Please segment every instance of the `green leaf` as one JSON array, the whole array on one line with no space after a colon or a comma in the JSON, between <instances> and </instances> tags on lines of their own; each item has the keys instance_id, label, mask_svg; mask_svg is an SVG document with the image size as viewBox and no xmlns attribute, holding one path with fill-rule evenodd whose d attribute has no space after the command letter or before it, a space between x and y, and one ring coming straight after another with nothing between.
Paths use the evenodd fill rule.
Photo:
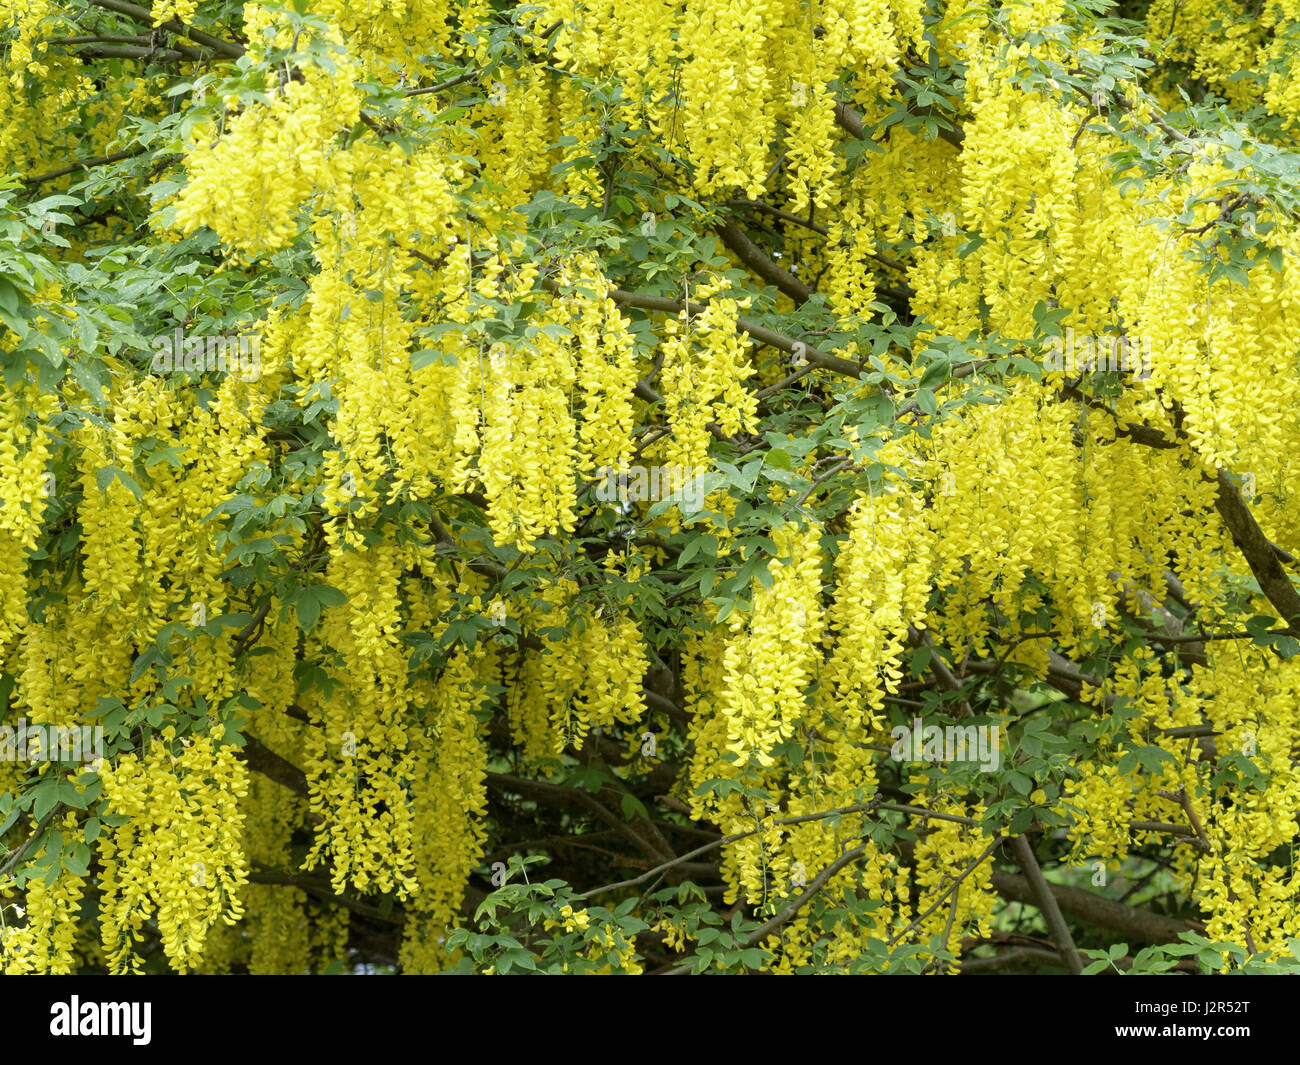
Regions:
<instances>
[{"instance_id":1,"label":"green leaf","mask_svg":"<svg viewBox=\"0 0 1300 1065\"><path fill-rule=\"evenodd\" d=\"M1023 796L1028 796L1033 789L1033 782L1031 778L1020 772L1015 770L1011 770L1006 775L1007 781L1016 792Z\"/></svg>"},{"instance_id":2,"label":"green leaf","mask_svg":"<svg viewBox=\"0 0 1300 1065\"><path fill-rule=\"evenodd\" d=\"M12 315L17 315L19 306L20 295L18 290L11 281L4 277L0 277L0 308Z\"/></svg>"},{"instance_id":3,"label":"green leaf","mask_svg":"<svg viewBox=\"0 0 1300 1065\"><path fill-rule=\"evenodd\" d=\"M84 842L78 842L74 847L71 855L65 853L63 857L63 868L74 876L83 877L88 874L91 852Z\"/></svg>"},{"instance_id":4,"label":"green leaf","mask_svg":"<svg viewBox=\"0 0 1300 1065\"><path fill-rule=\"evenodd\" d=\"M134 685L158 658L158 649L156 645L150 647L137 658L130 679L130 684Z\"/></svg>"},{"instance_id":5,"label":"green leaf","mask_svg":"<svg viewBox=\"0 0 1300 1065\"><path fill-rule=\"evenodd\" d=\"M100 492L105 492L114 479L120 480L123 485L133 494L137 501L142 500L142 492L138 483L128 474L116 466L108 465L100 469L96 475L96 482Z\"/></svg>"},{"instance_id":6,"label":"green leaf","mask_svg":"<svg viewBox=\"0 0 1300 1065\"><path fill-rule=\"evenodd\" d=\"M1277 619L1264 615L1255 615L1245 623L1245 630L1254 637L1253 642L1258 645L1267 645L1271 639L1269 630L1278 624Z\"/></svg>"},{"instance_id":7,"label":"green leaf","mask_svg":"<svg viewBox=\"0 0 1300 1065\"><path fill-rule=\"evenodd\" d=\"M320 610L320 600L308 590L303 590L297 594L295 601L296 616L300 627L303 631L310 631L315 625L319 618Z\"/></svg>"},{"instance_id":8,"label":"green leaf","mask_svg":"<svg viewBox=\"0 0 1300 1065\"><path fill-rule=\"evenodd\" d=\"M58 801L58 781L52 777L44 777L34 790L32 813L36 820L40 821L54 808Z\"/></svg>"},{"instance_id":9,"label":"green leaf","mask_svg":"<svg viewBox=\"0 0 1300 1065\"><path fill-rule=\"evenodd\" d=\"M316 584L298 590L292 597L299 625L305 631L310 631L318 620L322 607L335 607L344 605L348 600L342 591L326 584Z\"/></svg>"},{"instance_id":10,"label":"green leaf","mask_svg":"<svg viewBox=\"0 0 1300 1065\"><path fill-rule=\"evenodd\" d=\"M950 364L947 360L932 363L926 367L920 382L920 388L925 389L934 389L949 378Z\"/></svg>"}]
</instances>

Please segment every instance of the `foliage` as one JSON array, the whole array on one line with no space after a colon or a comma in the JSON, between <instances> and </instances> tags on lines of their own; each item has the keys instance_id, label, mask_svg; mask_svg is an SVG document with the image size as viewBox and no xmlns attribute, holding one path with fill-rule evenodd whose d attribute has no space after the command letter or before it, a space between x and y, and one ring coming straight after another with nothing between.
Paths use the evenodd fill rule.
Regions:
<instances>
[{"instance_id":1,"label":"foliage","mask_svg":"<svg viewBox=\"0 0 1300 1065\"><path fill-rule=\"evenodd\" d=\"M1295 5L1173 0L830 0L580 0L87 1L5 0L0 115L0 972L954 972L1020 965L1087 971L1283 971L1296 966L1300 712L1300 504L1290 496L1300 444L1300 98Z\"/></svg>"}]
</instances>

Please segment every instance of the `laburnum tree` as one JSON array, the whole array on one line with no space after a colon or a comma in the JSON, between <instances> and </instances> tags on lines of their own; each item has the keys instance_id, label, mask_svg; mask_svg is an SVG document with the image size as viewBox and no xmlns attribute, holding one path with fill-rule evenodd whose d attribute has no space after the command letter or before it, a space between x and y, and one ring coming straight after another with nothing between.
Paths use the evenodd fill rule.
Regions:
<instances>
[{"instance_id":1,"label":"laburnum tree","mask_svg":"<svg viewBox=\"0 0 1300 1065\"><path fill-rule=\"evenodd\" d=\"M1299 965L1300 657L1300 502L1293 494L1300 443L1300 6L1293 0L536 0L156 0L4 0L0 112L0 972L684 972L1279 971Z\"/></svg>"}]
</instances>

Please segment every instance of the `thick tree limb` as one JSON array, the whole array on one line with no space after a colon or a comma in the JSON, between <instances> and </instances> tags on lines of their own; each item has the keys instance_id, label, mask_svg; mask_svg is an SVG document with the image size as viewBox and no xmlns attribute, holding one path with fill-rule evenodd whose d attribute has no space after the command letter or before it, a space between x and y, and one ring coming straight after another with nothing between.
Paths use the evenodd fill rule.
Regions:
<instances>
[{"instance_id":1,"label":"thick tree limb","mask_svg":"<svg viewBox=\"0 0 1300 1065\"><path fill-rule=\"evenodd\" d=\"M964 975L973 975L1029 966L1042 967L1062 965L1062 959L1056 952L1034 947L1016 947L987 958L962 959L957 972Z\"/></svg>"},{"instance_id":2,"label":"thick tree limb","mask_svg":"<svg viewBox=\"0 0 1300 1065\"><path fill-rule=\"evenodd\" d=\"M29 186L35 186L58 178L82 169L88 169L121 161L145 154L149 149L143 145L134 148L102 156L89 158L72 163L54 170L24 178L23 183Z\"/></svg>"},{"instance_id":3,"label":"thick tree limb","mask_svg":"<svg viewBox=\"0 0 1300 1065\"><path fill-rule=\"evenodd\" d=\"M1262 531L1237 487L1223 469L1217 471L1217 489L1216 508L1268 600L1279 612L1290 636L1300 636L1300 595L1283 569L1274 547Z\"/></svg>"},{"instance_id":4,"label":"thick tree limb","mask_svg":"<svg viewBox=\"0 0 1300 1065\"><path fill-rule=\"evenodd\" d=\"M238 58L245 54L246 49L240 44L223 40L186 25L176 18L172 18L161 24L161 28L205 46L218 53L233 58ZM90 4L125 16L147 26L153 26L153 15L149 9L125 0L87 0Z\"/></svg>"},{"instance_id":5,"label":"thick tree limb","mask_svg":"<svg viewBox=\"0 0 1300 1065\"><path fill-rule=\"evenodd\" d=\"M815 293L815 289L796 277L772 259L733 222L729 221L718 227L717 231L722 240L741 261L748 268L767 283L771 284L798 303L804 302Z\"/></svg>"},{"instance_id":6,"label":"thick tree limb","mask_svg":"<svg viewBox=\"0 0 1300 1065\"><path fill-rule=\"evenodd\" d=\"M400 929L405 923L404 916L391 913L385 913L376 907L354 899L334 893L328 883L285 872L265 868L250 870L249 881L256 884L294 887L325 901L339 905L373 921Z\"/></svg>"},{"instance_id":7,"label":"thick tree limb","mask_svg":"<svg viewBox=\"0 0 1300 1065\"><path fill-rule=\"evenodd\" d=\"M646 857L652 861L659 861L668 853L666 841L657 846L653 836L648 838L637 831L632 822L608 809L593 796L580 788L555 785L506 774L488 773L485 778L487 785L499 791L512 791L530 798L555 805L578 806L586 809L645 853ZM675 860L671 864L680 864Z\"/></svg>"},{"instance_id":8,"label":"thick tree limb","mask_svg":"<svg viewBox=\"0 0 1300 1065\"><path fill-rule=\"evenodd\" d=\"M167 47L109 44L98 44L84 47L72 54L78 57L93 58L152 60L168 63L177 62L187 57L179 50Z\"/></svg>"},{"instance_id":9,"label":"thick tree limb","mask_svg":"<svg viewBox=\"0 0 1300 1065\"><path fill-rule=\"evenodd\" d=\"M1017 861L1025 875L1036 902L1046 921L1054 942L1069 972L1074 975L1081 975L1083 965L1056 898L1044 877L1036 859L1031 845L1024 835L1013 837L1012 846Z\"/></svg>"},{"instance_id":10,"label":"thick tree limb","mask_svg":"<svg viewBox=\"0 0 1300 1065\"><path fill-rule=\"evenodd\" d=\"M309 793L306 775L302 770L268 748L253 736L245 734L244 739L243 757L249 768L284 786L296 794L305 798Z\"/></svg>"},{"instance_id":11,"label":"thick tree limb","mask_svg":"<svg viewBox=\"0 0 1300 1065\"><path fill-rule=\"evenodd\" d=\"M1110 900L1081 889L1049 883L1050 891L1061 912L1086 923L1115 930L1131 940L1151 944L1158 944L1176 941L1181 933L1195 927L1189 923ZM1038 906L1037 895L1026 878L995 869L992 878L993 887L1003 898Z\"/></svg>"}]
</instances>

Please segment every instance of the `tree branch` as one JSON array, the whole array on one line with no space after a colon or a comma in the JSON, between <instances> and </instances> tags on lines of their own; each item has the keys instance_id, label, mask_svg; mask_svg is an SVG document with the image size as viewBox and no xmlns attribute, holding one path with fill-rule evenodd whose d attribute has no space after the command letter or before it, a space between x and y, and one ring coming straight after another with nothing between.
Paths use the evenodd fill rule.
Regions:
<instances>
[{"instance_id":1,"label":"tree branch","mask_svg":"<svg viewBox=\"0 0 1300 1065\"><path fill-rule=\"evenodd\" d=\"M795 916L802 907L824 888L831 877L862 855L872 844L866 843L847 851L830 864L817 875L802 894L784 909L748 936L738 945L738 949L745 949L761 941ZM690 971L689 960L668 971L665 975L683 975Z\"/></svg>"},{"instance_id":2,"label":"tree branch","mask_svg":"<svg viewBox=\"0 0 1300 1065\"><path fill-rule=\"evenodd\" d=\"M1068 971L1074 975L1082 975L1083 964L1056 899L1042 873L1029 842L1023 834L1012 838L1012 846L1018 863L1025 874L1038 906L1046 921L1052 937Z\"/></svg>"},{"instance_id":3,"label":"tree branch","mask_svg":"<svg viewBox=\"0 0 1300 1065\"><path fill-rule=\"evenodd\" d=\"M1131 940L1154 944L1176 941L1181 933L1195 927L1189 923L1110 900L1081 889L1049 883L1050 891L1061 912L1087 923L1116 930ZM1038 905L1036 894L1026 878L995 869L993 873L993 885L1000 895L1012 901Z\"/></svg>"},{"instance_id":4,"label":"tree branch","mask_svg":"<svg viewBox=\"0 0 1300 1065\"><path fill-rule=\"evenodd\" d=\"M245 54L246 49L242 45L220 39L186 25L176 18L171 18L164 22L159 27L203 45L220 54L233 58L238 58ZM124 0L87 0L92 4L103 9L123 15L147 26L153 26L153 16L151 11L144 7Z\"/></svg>"},{"instance_id":5,"label":"tree branch","mask_svg":"<svg viewBox=\"0 0 1300 1065\"><path fill-rule=\"evenodd\" d=\"M798 303L802 303L815 294L815 289L796 277L769 257L731 220L718 227L717 232L723 241L737 256L745 266L766 282L774 286Z\"/></svg>"}]
</instances>

